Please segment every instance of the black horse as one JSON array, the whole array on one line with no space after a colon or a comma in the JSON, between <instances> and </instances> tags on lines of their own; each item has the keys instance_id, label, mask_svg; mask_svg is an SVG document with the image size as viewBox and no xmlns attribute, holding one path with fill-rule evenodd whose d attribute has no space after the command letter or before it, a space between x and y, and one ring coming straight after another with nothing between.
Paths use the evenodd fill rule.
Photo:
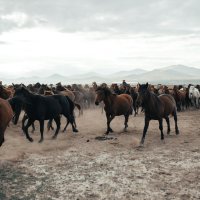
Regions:
<instances>
[{"instance_id":1,"label":"black horse","mask_svg":"<svg viewBox=\"0 0 200 200\"><path fill-rule=\"evenodd\" d=\"M170 125L169 116L170 114L174 116L176 134L179 134L179 132L177 124L177 114L176 103L174 99L171 95L165 94L158 96L148 90L148 83L140 85L139 86L139 94L138 99L137 101L141 104L144 109L145 115L145 124L143 132L143 135L141 140L140 145L143 145L145 138L146 133L149 125L150 120L158 120L159 122L159 128L161 132L161 140L164 140L163 127L163 118L166 120L168 129L167 133L169 134L170 132Z\"/></svg>"},{"instance_id":2,"label":"black horse","mask_svg":"<svg viewBox=\"0 0 200 200\"><path fill-rule=\"evenodd\" d=\"M56 123L57 127L54 135L53 138L56 138L60 128L60 115L63 114L67 119L72 126L72 130L75 132L78 132L74 125L75 121L73 113L74 108L74 104L70 99L65 97L66 96L59 95L45 96L39 95L29 92L26 88L22 87L15 91L14 98L19 97L23 103L23 106L26 113L28 117L28 121L27 123L23 128L23 130L26 135L27 139L31 142L34 140L29 136L28 131L29 126L33 124L35 120L38 120L40 124L40 129L41 137L39 141L40 142L44 141L43 140L44 122L44 120L54 120ZM14 106L21 106L20 102ZM17 115L16 118L18 118Z\"/></svg>"}]
</instances>

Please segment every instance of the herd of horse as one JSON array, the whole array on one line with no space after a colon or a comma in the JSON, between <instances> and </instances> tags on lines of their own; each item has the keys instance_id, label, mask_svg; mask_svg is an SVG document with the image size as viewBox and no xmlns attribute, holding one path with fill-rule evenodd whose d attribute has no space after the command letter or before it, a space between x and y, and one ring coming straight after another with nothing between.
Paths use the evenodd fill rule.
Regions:
<instances>
[{"instance_id":1,"label":"herd of horse","mask_svg":"<svg viewBox=\"0 0 200 200\"><path fill-rule=\"evenodd\" d=\"M30 84L26 86L22 84L14 84L7 86L0 84L0 147L4 141L4 133L11 120L12 120L14 124L17 124L21 111L24 110L24 115L22 121L22 129L27 139L31 142L33 141L28 132L29 127L32 126L34 131L34 122L39 120L40 128L40 132L41 136L39 142L43 142L44 121L48 119L48 129L54 129L52 123L54 120L56 124L56 129L53 138L54 140L56 138L59 132L61 123L61 116L66 117L66 125L63 131L65 131L68 125L71 124L73 132L78 132L74 111L76 106L79 110L79 115L83 114L83 110L93 107L100 104L104 108L107 120L107 129L105 134L108 134L113 131L110 125L111 121L117 116L123 115L125 119L124 124L124 131L127 131L128 125L128 119L131 114L137 115L140 107L141 107L141 112L144 112L145 122L142 138L140 144L142 146L144 142L150 120L158 120L161 136L161 140L164 140L163 127L163 119L165 119L167 124L167 133L170 134L170 124L169 115L174 116L175 126L175 133L179 135L179 131L177 121L177 111L183 111L191 107L199 108L200 94L200 85L195 86L190 84L186 87L179 85L171 86L161 85L139 84L132 86L129 84L114 84L108 85L105 83L98 85L95 81L90 87L88 84L84 86L75 84L65 86L60 83L47 85L38 83L34 84Z\"/></svg>"}]
</instances>

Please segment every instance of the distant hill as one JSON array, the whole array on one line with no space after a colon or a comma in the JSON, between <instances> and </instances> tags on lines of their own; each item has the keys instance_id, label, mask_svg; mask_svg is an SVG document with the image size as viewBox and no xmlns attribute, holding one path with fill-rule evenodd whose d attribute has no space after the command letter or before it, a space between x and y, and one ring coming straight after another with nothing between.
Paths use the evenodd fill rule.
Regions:
<instances>
[{"instance_id":1,"label":"distant hill","mask_svg":"<svg viewBox=\"0 0 200 200\"><path fill-rule=\"evenodd\" d=\"M58 74L53 74L47 77L40 77L36 76L30 77L23 77L15 79L4 79L2 76L1 80L5 83L9 84L14 83L22 83L26 84L39 82L42 83L52 83L54 84L60 82L64 84L81 83L91 83L95 81L99 83L106 82L106 83L119 82L121 83L124 78L128 82L141 82L162 83L186 83L195 82L200 83L200 69L198 68L181 65L174 65L166 67L149 71L141 69L135 69L127 71L121 71L113 73L107 75L103 75L96 72L91 72L83 74L79 74L70 76L66 76Z\"/></svg>"},{"instance_id":2,"label":"distant hill","mask_svg":"<svg viewBox=\"0 0 200 200\"><path fill-rule=\"evenodd\" d=\"M147 72L146 70L137 68L137 69L132 70L128 71L121 71L111 74L113 77L120 77L124 76L125 77L130 75L131 74L138 75L143 74Z\"/></svg>"},{"instance_id":3,"label":"distant hill","mask_svg":"<svg viewBox=\"0 0 200 200\"><path fill-rule=\"evenodd\" d=\"M200 82L200 69L192 67L188 67L183 65L172 65L174 66L164 67L166 68L157 69L135 76L135 74L131 74L125 77L124 78L129 81L133 80L136 81L136 80L139 81L143 82L148 81L153 83L156 82L164 83L169 82L173 82L177 81L179 82L183 80L185 81L188 80L198 80L198 78Z\"/></svg>"}]
</instances>

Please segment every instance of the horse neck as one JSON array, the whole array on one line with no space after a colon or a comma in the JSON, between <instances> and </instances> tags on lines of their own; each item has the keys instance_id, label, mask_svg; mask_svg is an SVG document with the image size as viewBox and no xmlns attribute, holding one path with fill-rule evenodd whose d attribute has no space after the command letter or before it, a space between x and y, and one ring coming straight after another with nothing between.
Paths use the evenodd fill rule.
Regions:
<instances>
[{"instance_id":1,"label":"horse neck","mask_svg":"<svg viewBox=\"0 0 200 200\"><path fill-rule=\"evenodd\" d=\"M149 113L153 112L158 109L158 105L159 99L156 95L148 91L147 92L147 93L145 97L143 102L144 104L145 113Z\"/></svg>"},{"instance_id":2,"label":"horse neck","mask_svg":"<svg viewBox=\"0 0 200 200\"><path fill-rule=\"evenodd\" d=\"M104 100L103 101L105 105L111 107L114 99L116 97L112 94L108 95L104 98Z\"/></svg>"},{"instance_id":3,"label":"horse neck","mask_svg":"<svg viewBox=\"0 0 200 200\"><path fill-rule=\"evenodd\" d=\"M24 104L30 104L30 102L31 102L36 98L34 98L36 95L32 93L28 92L28 93L23 95L24 99Z\"/></svg>"}]
</instances>

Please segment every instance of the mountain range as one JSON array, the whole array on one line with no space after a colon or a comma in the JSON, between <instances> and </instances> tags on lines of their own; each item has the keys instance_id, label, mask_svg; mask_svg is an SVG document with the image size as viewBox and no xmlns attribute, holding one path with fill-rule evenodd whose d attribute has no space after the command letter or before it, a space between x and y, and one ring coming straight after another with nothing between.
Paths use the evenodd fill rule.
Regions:
<instances>
[{"instance_id":1,"label":"mountain range","mask_svg":"<svg viewBox=\"0 0 200 200\"><path fill-rule=\"evenodd\" d=\"M15 79L7 79L1 78L2 82L7 84L16 83L24 83L24 84L40 82L41 83L52 83L54 84L60 82L64 84L81 83L87 83L89 84L95 81L98 83L106 82L107 83L120 82L120 83L124 80L131 83L146 82L155 83L174 84L179 83L183 84L190 83L200 83L200 69L198 68L181 65L173 65L167 67L156 69L149 71L144 70L139 68L127 71L121 71L105 75L103 75L97 72L89 72L89 73L66 76L58 74L52 74L51 76L45 77L34 76L32 77L22 77Z\"/></svg>"}]
</instances>

